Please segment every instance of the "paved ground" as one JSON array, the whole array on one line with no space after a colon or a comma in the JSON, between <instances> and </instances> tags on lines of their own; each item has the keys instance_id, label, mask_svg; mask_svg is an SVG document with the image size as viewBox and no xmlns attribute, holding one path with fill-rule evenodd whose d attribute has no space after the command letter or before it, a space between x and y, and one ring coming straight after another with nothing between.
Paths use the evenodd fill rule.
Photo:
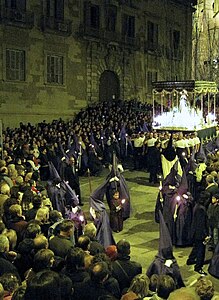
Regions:
<instances>
[{"instance_id":1,"label":"paved ground","mask_svg":"<svg viewBox=\"0 0 219 300\"><path fill-rule=\"evenodd\" d=\"M132 210L131 217L124 222L124 228L122 232L114 234L115 240L118 241L123 238L127 239L131 244L131 259L141 263L143 267L143 272L145 272L157 253L158 249L159 228L157 223L154 220L154 210L158 189L158 187L152 186L148 183L148 176L145 172L125 170L123 174L127 182L131 196ZM186 266L186 260L191 250L190 246L185 248L174 248L174 255L180 267L181 273L185 283L187 285L195 282L200 275L193 271L194 266ZM92 191L102 183L109 171L104 170L101 177L91 177L90 184L87 177L81 177L81 183L82 197L85 204L83 208L84 212L88 211L88 201L91 187ZM210 278L214 283L217 292L219 292L219 280L214 278L209 275ZM206 259L210 259L212 254L212 253L206 250ZM208 264L206 264L203 269L207 271Z\"/></svg>"}]
</instances>

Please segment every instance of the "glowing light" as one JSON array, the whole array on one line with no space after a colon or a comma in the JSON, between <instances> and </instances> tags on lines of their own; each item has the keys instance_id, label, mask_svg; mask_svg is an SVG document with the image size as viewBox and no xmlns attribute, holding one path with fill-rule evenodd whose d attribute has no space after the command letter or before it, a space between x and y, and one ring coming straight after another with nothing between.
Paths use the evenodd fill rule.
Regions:
<instances>
[{"instance_id":1,"label":"glowing light","mask_svg":"<svg viewBox=\"0 0 219 300\"><path fill-rule=\"evenodd\" d=\"M84 221L84 217L85 216L81 215L80 214L79 219L82 223Z\"/></svg>"},{"instance_id":2,"label":"glowing light","mask_svg":"<svg viewBox=\"0 0 219 300\"><path fill-rule=\"evenodd\" d=\"M122 199L121 202L123 204L127 201L124 199Z\"/></svg>"},{"instance_id":3,"label":"glowing light","mask_svg":"<svg viewBox=\"0 0 219 300\"><path fill-rule=\"evenodd\" d=\"M180 196L178 194L178 197L177 195L175 199L178 201L180 201Z\"/></svg>"}]
</instances>

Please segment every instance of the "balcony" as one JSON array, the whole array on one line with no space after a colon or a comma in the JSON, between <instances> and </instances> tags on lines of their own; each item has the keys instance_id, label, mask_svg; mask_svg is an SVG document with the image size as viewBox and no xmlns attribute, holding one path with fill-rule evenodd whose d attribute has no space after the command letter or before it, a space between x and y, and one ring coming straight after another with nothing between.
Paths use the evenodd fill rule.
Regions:
<instances>
[{"instance_id":1,"label":"balcony","mask_svg":"<svg viewBox=\"0 0 219 300\"><path fill-rule=\"evenodd\" d=\"M8 9L6 8L2 10L1 18L1 22L6 25L20 27L25 28L29 28L27 29L33 28L34 24L34 13L25 11L23 11L16 9Z\"/></svg>"},{"instance_id":2,"label":"balcony","mask_svg":"<svg viewBox=\"0 0 219 300\"><path fill-rule=\"evenodd\" d=\"M71 26L72 22L68 20L61 21L56 19L53 17L47 17L43 16L42 18L41 25L41 29L45 32L50 33L57 34L65 36L70 36L72 32L72 28Z\"/></svg>"}]
</instances>

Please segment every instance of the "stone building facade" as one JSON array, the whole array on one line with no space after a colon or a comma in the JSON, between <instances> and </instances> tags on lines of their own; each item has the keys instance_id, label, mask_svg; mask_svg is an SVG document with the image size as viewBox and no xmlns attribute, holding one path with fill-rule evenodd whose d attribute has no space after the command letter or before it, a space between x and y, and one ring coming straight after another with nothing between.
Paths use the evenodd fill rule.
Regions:
<instances>
[{"instance_id":1,"label":"stone building facade","mask_svg":"<svg viewBox=\"0 0 219 300\"><path fill-rule=\"evenodd\" d=\"M17 126L21 121L35 123L43 120L50 121L58 118L69 119L73 117L76 112L87 105L95 102L116 99L131 99L135 98L145 102L151 102L152 81L161 80L178 80L191 79L192 39L192 17L194 0L92 0L0 0L0 118L5 126Z\"/></svg>"},{"instance_id":2,"label":"stone building facade","mask_svg":"<svg viewBox=\"0 0 219 300\"><path fill-rule=\"evenodd\" d=\"M219 0L198 0L195 7L193 31L193 76L196 80L200 80L215 81L219 86Z\"/></svg>"}]
</instances>

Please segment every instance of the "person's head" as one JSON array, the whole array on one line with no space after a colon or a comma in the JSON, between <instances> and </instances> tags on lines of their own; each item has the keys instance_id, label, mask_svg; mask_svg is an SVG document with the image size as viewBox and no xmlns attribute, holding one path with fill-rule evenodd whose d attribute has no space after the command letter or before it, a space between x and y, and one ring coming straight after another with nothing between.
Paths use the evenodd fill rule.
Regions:
<instances>
[{"instance_id":1,"label":"person's head","mask_svg":"<svg viewBox=\"0 0 219 300\"><path fill-rule=\"evenodd\" d=\"M17 276L15 274L11 273L4 273L0 278L0 282L2 285L4 289L4 291L7 291L10 295L14 293L13 292L17 289L19 285L19 281Z\"/></svg>"},{"instance_id":2,"label":"person's head","mask_svg":"<svg viewBox=\"0 0 219 300\"><path fill-rule=\"evenodd\" d=\"M27 227L25 233L25 238L27 238L34 239L37 235L41 234L41 228L39 224L34 221L35 222L30 222Z\"/></svg>"},{"instance_id":3,"label":"person's head","mask_svg":"<svg viewBox=\"0 0 219 300\"><path fill-rule=\"evenodd\" d=\"M26 210L31 209L33 206L32 202L34 197L34 196L33 192L29 189L28 189L24 191L22 198L21 204L23 209Z\"/></svg>"},{"instance_id":4,"label":"person's head","mask_svg":"<svg viewBox=\"0 0 219 300\"><path fill-rule=\"evenodd\" d=\"M197 198L197 203L201 204L202 205L206 205L206 203L209 203L209 200L211 196L210 193L206 192L207 191L203 191L199 194L201 195Z\"/></svg>"},{"instance_id":5,"label":"person's head","mask_svg":"<svg viewBox=\"0 0 219 300\"><path fill-rule=\"evenodd\" d=\"M0 253L7 253L9 250L9 241L7 237L3 234L0 234Z\"/></svg>"},{"instance_id":6,"label":"person's head","mask_svg":"<svg viewBox=\"0 0 219 300\"><path fill-rule=\"evenodd\" d=\"M115 190L113 193L113 198L117 200L118 200L120 196L119 191Z\"/></svg>"},{"instance_id":7,"label":"person's head","mask_svg":"<svg viewBox=\"0 0 219 300\"><path fill-rule=\"evenodd\" d=\"M151 274L149 286L150 291L155 292L156 292L158 282L159 278L159 275L157 274L153 274L152 276Z\"/></svg>"},{"instance_id":8,"label":"person's head","mask_svg":"<svg viewBox=\"0 0 219 300\"><path fill-rule=\"evenodd\" d=\"M111 261L117 260L116 259L118 254L117 251L117 247L115 245L112 245L108 246L105 250L106 255L108 256Z\"/></svg>"},{"instance_id":9,"label":"person's head","mask_svg":"<svg viewBox=\"0 0 219 300\"><path fill-rule=\"evenodd\" d=\"M69 159L69 164L71 165L75 165L75 159L72 155Z\"/></svg>"},{"instance_id":10,"label":"person's head","mask_svg":"<svg viewBox=\"0 0 219 300\"><path fill-rule=\"evenodd\" d=\"M80 236L79 237L77 242L77 246L80 248L85 251L89 250L90 240L90 238L88 236L82 235Z\"/></svg>"},{"instance_id":11,"label":"person's head","mask_svg":"<svg viewBox=\"0 0 219 300\"><path fill-rule=\"evenodd\" d=\"M25 293L25 300L46 300L50 299L57 300L61 300L61 294L60 279L59 275L55 272L48 270L46 271L39 272L29 280L28 279L27 286Z\"/></svg>"},{"instance_id":12,"label":"person's head","mask_svg":"<svg viewBox=\"0 0 219 300\"><path fill-rule=\"evenodd\" d=\"M33 198L32 202L33 206L35 209L40 208L42 204L42 200L41 196L37 195L36 194Z\"/></svg>"},{"instance_id":13,"label":"person's head","mask_svg":"<svg viewBox=\"0 0 219 300\"><path fill-rule=\"evenodd\" d=\"M109 275L109 271L108 266L106 262L100 261L102 262L98 262L91 265L90 269L90 273L91 279L94 283L99 284L103 284L108 277Z\"/></svg>"},{"instance_id":14,"label":"person's head","mask_svg":"<svg viewBox=\"0 0 219 300\"><path fill-rule=\"evenodd\" d=\"M60 212L57 210L51 210L49 213L49 219L52 224L57 223L55 222L61 221L63 217L62 216L61 212Z\"/></svg>"},{"instance_id":15,"label":"person's head","mask_svg":"<svg viewBox=\"0 0 219 300\"><path fill-rule=\"evenodd\" d=\"M47 239L44 235L40 234L41 235L37 235L34 239L34 247L35 251L37 251L41 249L48 249L49 244Z\"/></svg>"},{"instance_id":16,"label":"person's head","mask_svg":"<svg viewBox=\"0 0 219 300\"><path fill-rule=\"evenodd\" d=\"M83 269L85 265L84 258L85 260L85 253L81 248L75 247L71 249L70 249L66 257L66 268L70 270L72 269L73 270Z\"/></svg>"},{"instance_id":17,"label":"person's head","mask_svg":"<svg viewBox=\"0 0 219 300\"><path fill-rule=\"evenodd\" d=\"M119 256L129 256L130 254L130 244L127 240L123 239L119 241L116 246L117 248L118 257Z\"/></svg>"},{"instance_id":18,"label":"person's head","mask_svg":"<svg viewBox=\"0 0 219 300\"><path fill-rule=\"evenodd\" d=\"M170 293L176 289L176 285L174 280L171 276L167 275L159 275L157 287L157 295L162 298L165 299L167 299Z\"/></svg>"},{"instance_id":19,"label":"person's head","mask_svg":"<svg viewBox=\"0 0 219 300\"><path fill-rule=\"evenodd\" d=\"M16 246L17 242L17 234L15 230L11 229L7 229L5 228L2 233L3 234L8 238L9 242L9 248L10 250L14 250Z\"/></svg>"},{"instance_id":20,"label":"person's head","mask_svg":"<svg viewBox=\"0 0 219 300\"><path fill-rule=\"evenodd\" d=\"M42 201L42 207L47 207L49 210L50 211L53 209L51 200L49 198L45 197L44 197Z\"/></svg>"},{"instance_id":21,"label":"person's head","mask_svg":"<svg viewBox=\"0 0 219 300\"><path fill-rule=\"evenodd\" d=\"M206 183L208 184L212 184L214 181L214 177L210 174L206 176Z\"/></svg>"},{"instance_id":22,"label":"person's head","mask_svg":"<svg viewBox=\"0 0 219 300\"><path fill-rule=\"evenodd\" d=\"M19 177L18 175L15 179L15 184L19 186L23 185L24 181L23 177L19 175Z\"/></svg>"},{"instance_id":23,"label":"person's head","mask_svg":"<svg viewBox=\"0 0 219 300\"><path fill-rule=\"evenodd\" d=\"M219 203L219 194L216 194L212 196L212 204L214 204Z\"/></svg>"},{"instance_id":24,"label":"person's head","mask_svg":"<svg viewBox=\"0 0 219 300\"><path fill-rule=\"evenodd\" d=\"M200 278L199 278L196 284L195 290L198 295L199 296L201 300L208 300L212 299L212 298L214 294L214 287L212 281L207 278L203 277L202 277Z\"/></svg>"},{"instance_id":25,"label":"person's head","mask_svg":"<svg viewBox=\"0 0 219 300\"><path fill-rule=\"evenodd\" d=\"M175 291L171 292L168 298L168 300L200 300L199 296L197 294L193 289L186 287L182 287L182 288L174 290Z\"/></svg>"},{"instance_id":26,"label":"person's head","mask_svg":"<svg viewBox=\"0 0 219 300\"><path fill-rule=\"evenodd\" d=\"M2 184L1 182L0 191L1 194L9 196L10 194L10 189L9 185L5 182L3 182Z\"/></svg>"},{"instance_id":27,"label":"person's head","mask_svg":"<svg viewBox=\"0 0 219 300\"><path fill-rule=\"evenodd\" d=\"M84 235L88 236L91 240L95 239L97 231L96 226L95 227L94 223L89 223L85 225L84 231Z\"/></svg>"},{"instance_id":28,"label":"person's head","mask_svg":"<svg viewBox=\"0 0 219 300\"><path fill-rule=\"evenodd\" d=\"M150 281L147 275L143 274L138 274L133 278L130 286L128 290L134 292L139 298L143 298L147 296L149 292L149 283Z\"/></svg>"},{"instance_id":29,"label":"person's head","mask_svg":"<svg viewBox=\"0 0 219 300\"><path fill-rule=\"evenodd\" d=\"M10 206L9 211L11 217L13 218L18 216L22 216L22 209L21 205L17 204L14 204Z\"/></svg>"},{"instance_id":30,"label":"person's head","mask_svg":"<svg viewBox=\"0 0 219 300\"><path fill-rule=\"evenodd\" d=\"M54 262L54 253L52 250L48 249L41 249L34 255L33 268L33 269L35 272L39 272L45 269L47 269L51 268Z\"/></svg>"},{"instance_id":31,"label":"person's head","mask_svg":"<svg viewBox=\"0 0 219 300\"><path fill-rule=\"evenodd\" d=\"M66 219L62 221L60 225L60 235L62 235L66 236L71 237L74 231L74 222L71 220Z\"/></svg>"},{"instance_id":32,"label":"person's head","mask_svg":"<svg viewBox=\"0 0 219 300\"><path fill-rule=\"evenodd\" d=\"M47 223L49 219L49 208L45 207L42 207L38 209L36 214L35 219L36 220L42 223Z\"/></svg>"}]
</instances>

